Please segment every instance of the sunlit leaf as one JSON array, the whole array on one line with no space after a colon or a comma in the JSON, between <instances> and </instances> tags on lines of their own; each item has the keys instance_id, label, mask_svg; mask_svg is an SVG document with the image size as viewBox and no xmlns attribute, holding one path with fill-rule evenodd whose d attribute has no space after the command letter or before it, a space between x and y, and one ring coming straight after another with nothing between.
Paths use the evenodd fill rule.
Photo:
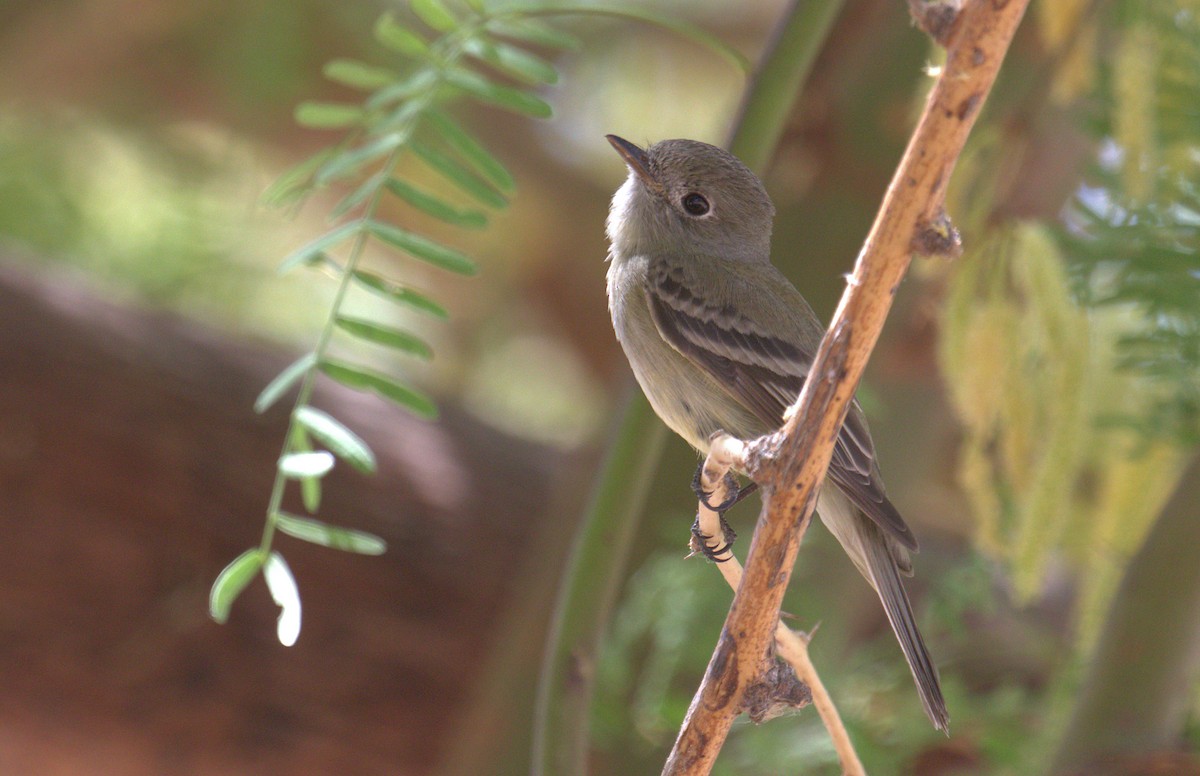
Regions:
<instances>
[{"instance_id":1,"label":"sunlit leaf","mask_svg":"<svg viewBox=\"0 0 1200 776\"><path fill-rule=\"evenodd\" d=\"M277 621L277 638L283 646L291 646L296 643L301 629L301 603L298 589L293 574L281 555L277 552L271 551L263 568L264 579L274 601L281 611Z\"/></svg>"},{"instance_id":2,"label":"sunlit leaf","mask_svg":"<svg viewBox=\"0 0 1200 776\"><path fill-rule=\"evenodd\" d=\"M484 212L472 209L460 209L423 190L416 187L401 179L391 178L385 184L387 189L414 207L442 221L458 226L470 228L483 228L487 223L487 217Z\"/></svg>"},{"instance_id":3,"label":"sunlit leaf","mask_svg":"<svg viewBox=\"0 0 1200 776\"><path fill-rule=\"evenodd\" d=\"M411 7L416 16L429 27L439 32L449 32L457 26L457 20L439 0L411 0Z\"/></svg>"},{"instance_id":4,"label":"sunlit leaf","mask_svg":"<svg viewBox=\"0 0 1200 776\"><path fill-rule=\"evenodd\" d=\"M323 492L320 476L307 476L299 479L302 503L308 512L315 513L319 510ZM294 423L291 428L290 445L290 452L313 452L313 447L306 428L298 423Z\"/></svg>"},{"instance_id":5,"label":"sunlit leaf","mask_svg":"<svg viewBox=\"0 0 1200 776\"><path fill-rule=\"evenodd\" d=\"M528 84L535 86L555 83L558 79L558 73L552 65L539 57L515 46L505 43L477 37L468 39L464 44L464 49L473 56L502 72Z\"/></svg>"},{"instance_id":6,"label":"sunlit leaf","mask_svg":"<svg viewBox=\"0 0 1200 776\"><path fill-rule=\"evenodd\" d=\"M424 57L429 51L428 43L416 33L399 23L391 13L385 13L378 20L374 28L374 36L384 46L405 56L416 58Z\"/></svg>"},{"instance_id":7,"label":"sunlit leaf","mask_svg":"<svg viewBox=\"0 0 1200 776\"><path fill-rule=\"evenodd\" d=\"M320 477L328 473L334 467L334 458L332 454L326 451L312 451L310 452L295 452L286 454L279 460L278 469L284 476L294 479Z\"/></svg>"},{"instance_id":8,"label":"sunlit leaf","mask_svg":"<svg viewBox=\"0 0 1200 776\"><path fill-rule=\"evenodd\" d=\"M338 178L350 175L356 172L364 165L392 152L404 142L405 134L393 132L379 137L358 147L340 152L329 159L316 171L315 180L318 184L323 184Z\"/></svg>"},{"instance_id":9,"label":"sunlit leaf","mask_svg":"<svg viewBox=\"0 0 1200 776\"><path fill-rule=\"evenodd\" d=\"M273 206L280 206L292 203L301 197L308 190L315 170L327 160L333 153L333 149L325 149L294 165L281 174L264 192L261 200L266 204Z\"/></svg>"},{"instance_id":10,"label":"sunlit leaf","mask_svg":"<svg viewBox=\"0 0 1200 776\"><path fill-rule=\"evenodd\" d=\"M457 123L447 115L438 111L429 111L426 117L430 124L455 151L459 154L481 175L502 192L510 192L515 190L516 184L512 174L489 151Z\"/></svg>"},{"instance_id":11,"label":"sunlit leaf","mask_svg":"<svg viewBox=\"0 0 1200 776\"><path fill-rule=\"evenodd\" d=\"M432 358L432 350L427 343L408 332L380 325L368 320L339 316L336 319L336 324L345 331L364 340L396 349L426 359Z\"/></svg>"},{"instance_id":12,"label":"sunlit leaf","mask_svg":"<svg viewBox=\"0 0 1200 776\"><path fill-rule=\"evenodd\" d=\"M361 531L333 526L317 520L302 517L279 511L275 516L277 528L282 532L295 538L325 547L367 555L380 555L386 551L386 542L376 535Z\"/></svg>"},{"instance_id":13,"label":"sunlit leaf","mask_svg":"<svg viewBox=\"0 0 1200 776\"><path fill-rule=\"evenodd\" d=\"M425 295L410 288L398 284L368 271L362 270L356 270L353 276L360 284L372 291L394 301L441 319L449 318L446 309Z\"/></svg>"},{"instance_id":14,"label":"sunlit leaf","mask_svg":"<svg viewBox=\"0 0 1200 776\"><path fill-rule=\"evenodd\" d=\"M316 129L334 129L350 127L361 123L364 114L361 106L353 104L331 103L310 101L302 103L296 107L294 114L296 122L303 126Z\"/></svg>"},{"instance_id":15,"label":"sunlit leaf","mask_svg":"<svg viewBox=\"0 0 1200 776\"><path fill-rule=\"evenodd\" d=\"M323 489L321 479L317 477L307 477L299 480L302 502L306 510L311 513L315 513L319 510Z\"/></svg>"},{"instance_id":16,"label":"sunlit leaf","mask_svg":"<svg viewBox=\"0 0 1200 776\"><path fill-rule=\"evenodd\" d=\"M504 196L452 157L426 146L414 143L410 148L415 155L462 191L481 203L494 208L505 208L508 203Z\"/></svg>"},{"instance_id":17,"label":"sunlit leaf","mask_svg":"<svg viewBox=\"0 0 1200 776\"><path fill-rule=\"evenodd\" d=\"M365 473L374 473L376 469L376 460L369 446L357 435L340 422L328 414L310 406L303 406L296 409L294 416L297 422L330 451L359 471Z\"/></svg>"},{"instance_id":18,"label":"sunlit leaf","mask_svg":"<svg viewBox=\"0 0 1200 776\"><path fill-rule=\"evenodd\" d=\"M258 547L244 552L225 567L216 578L210 590L209 603L210 616L218 623L225 623L228 619L232 604L263 566L263 556Z\"/></svg>"},{"instance_id":19,"label":"sunlit leaf","mask_svg":"<svg viewBox=\"0 0 1200 776\"><path fill-rule=\"evenodd\" d=\"M396 72L389 69L368 64L357 60L345 59L337 59L326 63L322 71L326 78L334 82L353 88L365 91L372 91L383 88L396 82L399 76Z\"/></svg>"},{"instance_id":20,"label":"sunlit leaf","mask_svg":"<svg viewBox=\"0 0 1200 776\"><path fill-rule=\"evenodd\" d=\"M311 352L302 356L284 369L272 379L255 400L254 411L260 414L268 409L300 380L306 372L314 366L316 362L315 355Z\"/></svg>"},{"instance_id":21,"label":"sunlit leaf","mask_svg":"<svg viewBox=\"0 0 1200 776\"><path fill-rule=\"evenodd\" d=\"M550 118L553 112L549 104L533 93L519 89L494 83L477 73L460 68L448 70L445 75L447 82L457 87L481 102L535 118Z\"/></svg>"},{"instance_id":22,"label":"sunlit leaf","mask_svg":"<svg viewBox=\"0 0 1200 776\"><path fill-rule=\"evenodd\" d=\"M319 260L322 254L348 237L356 233L362 226L362 222L357 220L348 222L327 232L287 255L281 263L277 271L283 275L298 266Z\"/></svg>"},{"instance_id":23,"label":"sunlit leaf","mask_svg":"<svg viewBox=\"0 0 1200 776\"><path fill-rule=\"evenodd\" d=\"M437 415L436 406L427 396L400 384L394 378L339 361L327 359L321 361L319 366L329 377L351 388L372 391L423 418L432 419Z\"/></svg>"},{"instance_id":24,"label":"sunlit leaf","mask_svg":"<svg viewBox=\"0 0 1200 776\"><path fill-rule=\"evenodd\" d=\"M366 108L371 111L377 110L391 103L407 99L437 84L437 76L436 71L429 69L421 69L405 79L388 85L381 88L370 96L366 102Z\"/></svg>"},{"instance_id":25,"label":"sunlit leaf","mask_svg":"<svg viewBox=\"0 0 1200 776\"><path fill-rule=\"evenodd\" d=\"M478 271L475 263L463 253L435 242L415 233L379 221L369 220L366 225L371 234L383 242L404 251L409 254L441 268L463 275L473 275Z\"/></svg>"}]
</instances>

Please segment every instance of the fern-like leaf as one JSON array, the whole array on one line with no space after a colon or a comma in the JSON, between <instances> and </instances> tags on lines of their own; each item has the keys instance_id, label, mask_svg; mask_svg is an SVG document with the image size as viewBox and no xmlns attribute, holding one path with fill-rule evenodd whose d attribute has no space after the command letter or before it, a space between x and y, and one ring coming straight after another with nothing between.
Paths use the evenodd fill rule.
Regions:
<instances>
[{"instance_id":1,"label":"fern-like leaf","mask_svg":"<svg viewBox=\"0 0 1200 776\"><path fill-rule=\"evenodd\" d=\"M426 359L432 359L433 352L429 345L419 338L407 332L367 320L342 316L338 316L336 320L338 327L350 334L363 340L398 350L404 353Z\"/></svg>"},{"instance_id":2,"label":"fern-like leaf","mask_svg":"<svg viewBox=\"0 0 1200 776\"><path fill-rule=\"evenodd\" d=\"M337 360L327 359L319 362L319 368L328 376L346 386L360 390L370 391L390 400L421 418L433 420L437 415L436 406L432 400L423 394L402 384L394 378L368 369Z\"/></svg>"},{"instance_id":3,"label":"fern-like leaf","mask_svg":"<svg viewBox=\"0 0 1200 776\"><path fill-rule=\"evenodd\" d=\"M388 12L379 17L372 34L394 60L378 64L352 59L331 60L322 70L327 79L365 94L360 104L304 101L294 111L298 123L316 130L344 129L343 139L290 169L263 197L270 203L296 205L321 186L346 189L329 214L335 226L284 257L280 273L307 266L336 276L339 285L326 322L314 348L276 376L257 398L254 408L263 412L298 384L290 427L281 451L260 547L239 556L214 583L209 609L220 622L247 581L261 570L281 611L278 634L282 643L293 644L300 630L300 601L295 581L281 555L270 550L275 530L318 544L368 554L382 553L384 545L376 537L285 513L280 509L285 491L297 482L305 508L315 515L321 502L322 480L340 458L361 472L373 472L377 464L367 444L340 421L310 404L318 372L349 388L374 393L423 418L436 418L437 408L429 397L394 376L329 356L335 331L420 358L430 359L432 351L422 338L394 326L343 314L343 306L358 288L435 318L446 319L447 309L426 294L361 266L368 244L379 244L459 275L474 275L478 266L460 250L416 232L412 226L386 222L377 211L389 193L416 210L452 226L477 229L487 225L486 213L426 190L398 174L399 161L410 153L463 196L489 209L503 209L516 185L512 174L498 158L445 111L456 95L528 117L550 117L552 108L535 90L558 80L553 64L525 47L576 48L579 41L533 17L582 9L507 5L495 11L479 0L448 4L443 0L410 0L411 9L423 27L414 30ZM655 21L699 40L716 40L692 27L667 22L658 16ZM652 14L589 9L583 12L651 19Z\"/></svg>"}]
</instances>

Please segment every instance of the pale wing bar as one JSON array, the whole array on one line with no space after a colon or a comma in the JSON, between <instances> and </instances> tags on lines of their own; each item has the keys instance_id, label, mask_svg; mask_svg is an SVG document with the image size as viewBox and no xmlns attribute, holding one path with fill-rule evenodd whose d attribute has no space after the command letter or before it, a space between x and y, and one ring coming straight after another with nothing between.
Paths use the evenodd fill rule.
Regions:
<instances>
[{"instance_id":1,"label":"pale wing bar","mask_svg":"<svg viewBox=\"0 0 1200 776\"><path fill-rule=\"evenodd\" d=\"M798 395L811 362L811 355L784 340L745 330L744 323L721 309L704 305L676 278L661 273L647 290L647 299L654 321L664 339L725 386L771 429L781 425L783 412ZM884 492L874 461L873 445L856 402L845 420L834 449L828 476L845 491L848 497L877 524L909 550L917 550L916 539Z\"/></svg>"}]
</instances>

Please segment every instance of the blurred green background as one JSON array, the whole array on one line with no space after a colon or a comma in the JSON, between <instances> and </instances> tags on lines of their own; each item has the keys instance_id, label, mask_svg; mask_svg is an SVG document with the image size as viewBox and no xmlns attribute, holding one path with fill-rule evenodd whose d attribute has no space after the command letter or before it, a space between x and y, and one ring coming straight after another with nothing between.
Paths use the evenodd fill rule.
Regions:
<instances>
[{"instance_id":1,"label":"blurred green background","mask_svg":"<svg viewBox=\"0 0 1200 776\"><path fill-rule=\"evenodd\" d=\"M439 398L464 449L486 432L493 459L511 447L541 488L536 505L510 519L511 566L487 578L452 553L438 562L449 586L496 585L494 606L474 619L449 613L441 624L477 642L468 665L428 666L452 691L422 700L440 713L421 735L346 704L305 710L322 721L256 745L253 755L204 758L204 726L184 724L164 735L193 754L165 757L169 742L120 754L103 724L64 749L37 746L39 726L14 727L15 762L48 773L112 757L110 773L304 772L405 773L521 773L527 768L527 716L547 609L569 537L614 416L633 384L611 333L604 297L606 203L626 172L603 138L609 131L639 142L682 136L723 143L747 81L728 62L694 42L644 23L589 17L555 21L583 41L577 51L547 51L562 79L542 92L557 114L542 123L464 104L454 111L517 177L517 194L485 231L459 233L396 203L382 217L454 245L479 261L480 277L466 280L379 254L369 259L445 303L451 320L435 323L362 298L359 313L414 329L435 347L432 363L398 360L387 365ZM291 112L301 100L355 100L358 96L321 78L321 65L338 56L390 62L368 33L382 10L413 20L404 4L193 0L7 0L0 13L0 154L0 257L7 282L32 277L47 300L60 288L130 313L124 325L153 342L163 318L216 342L282 356L309 348L326 316L335 284L318 272L274 273L283 255L328 228L326 215L343 191L319 192L295 213L265 207L260 194L284 169L337 137L295 126ZM1025 507L1015 495L991 519L979 512L988 478L962 479L963 441L1003 447L1004 432L963 431L962 386L989 379L953 368L948 389L938 360L956 292L953 263L935 259L914 264L861 390L891 494L922 541L911 592L945 684L955 735L945 740L928 727L876 599L823 529L808 534L785 608L805 631L820 625L812 652L872 773L1029 773L1048 768L1076 700L1095 634L1126 560L1182 476L1191 448L1172 448L1159 479L1132 479L1126 489L1155 489L1157 499L1131 537L1075 555L1046 540L1045 558L1014 560L1003 548ZM841 11L764 180L778 206L774 258L827 320L910 131L939 53L912 27L902 2L852 0ZM950 209L971 252L1015 220L1057 226L1086 180L1096 188L1105 136L1132 155L1139 132L1113 104L1123 71L1096 54L1131 26L1127 3L1068 3L1058 13L1037 8L1026 21L960 172ZM696 456L673 438L657 478L628 581L596 675L594 773L644 773L660 767L728 609L729 593L710 567L682 557L693 510L688 484ZM814 712L756 727L739 722L717 766L720 774L834 773L837 761ZM645 5L710 30L755 60L788 3L661 2ZM411 525L395 517L402 542L380 561L398 577L442 523ZM265 486L230 517L252 537L260 524ZM416 739L411 749L358 744L347 728ZM1072 470L1060 489L1085 498L1085 478L1109 472L1097 463ZM1200 737L1192 710L1169 750L1194 752ZM329 587L374 567L351 558L324 580ZM964 347L977 364L1011 359L970 339ZM440 518L469 528L480 513L451 505ZM53 383L76 367L49 354L44 380ZM222 565L217 551L193 571L200 588ZM748 538L757 500L733 513L734 525ZM1194 476L1167 509L1194 511ZM218 362L203 369L204 391L226 382ZM6 510L12 531L37 521L10 503ZM515 677L526 695L496 698L490 691ZM1185 753L1162 770L1112 772L1197 772ZM1195 148L1200 134L1189 125L1170 148ZM117 511L132 521L154 521L135 502ZM142 471L106 474L170 489ZM306 745L338 752L332 759L306 759ZM266 666L279 659L269 643L254 642ZM396 637L393 649L424 659L411 642ZM1093 393L1126 394L1129 384L1109 382ZM1102 565L1106 581L1093 591L1086 575ZM403 171L430 186L429 174L414 164ZM148 541L149 567L168 559ZM433 591L423 606L450 607ZM358 525L352 501L340 521ZM395 705L412 701L401 682ZM187 602L203 611L203 590ZM1193 710L1195 689L1181 690Z\"/></svg>"}]
</instances>

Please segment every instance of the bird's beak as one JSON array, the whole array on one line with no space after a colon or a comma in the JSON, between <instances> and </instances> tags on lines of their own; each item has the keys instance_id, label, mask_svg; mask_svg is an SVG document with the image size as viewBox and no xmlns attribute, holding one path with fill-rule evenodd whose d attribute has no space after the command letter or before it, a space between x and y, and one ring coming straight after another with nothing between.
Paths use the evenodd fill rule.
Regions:
<instances>
[{"instance_id":1,"label":"bird's beak","mask_svg":"<svg viewBox=\"0 0 1200 776\"><path fill-rule=\"evenodd\" d=\"M607 134L606 138L625 162L629 169L635 173L647 187L656 193L662 194L663 188L661 184L649 170L649 161L645 151L631 142L613 134Z\"/></svg>"}]
</instances>

